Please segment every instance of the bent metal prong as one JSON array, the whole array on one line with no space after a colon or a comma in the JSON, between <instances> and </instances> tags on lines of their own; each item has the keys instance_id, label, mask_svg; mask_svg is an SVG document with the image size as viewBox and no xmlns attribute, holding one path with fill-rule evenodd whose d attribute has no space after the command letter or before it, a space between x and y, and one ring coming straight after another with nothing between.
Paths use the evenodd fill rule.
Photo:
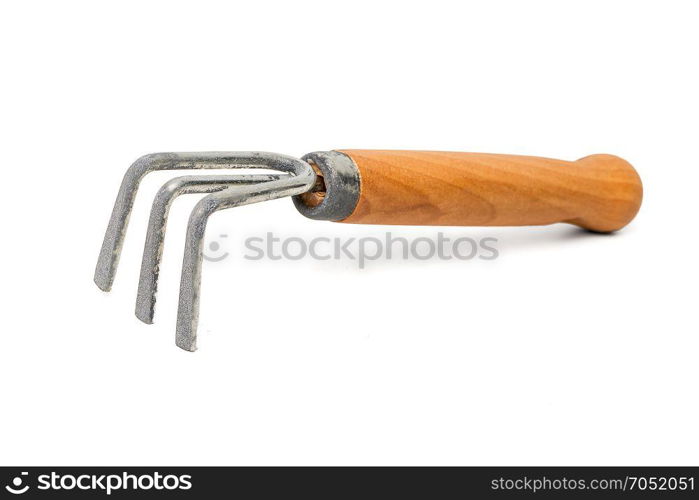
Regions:
<instances>
[{"instance_id":1,"label":"bent metal prong","mask_svg":"<svg viewBox=\"0 0 699 500\"><path fill-rule=\"evenodd\" d=\"M545 225L560 222L570 223L595 232L613 232L627 225L640 209L643 185L630 163L614 155L592 155L573 162L528 156L424 151L342 150L311 153L300 159L278 154L257 152L161 153L141 157L128 170L123 179L106 233L95 272L95 284L107 292L112 286L129 217L140 181L148 172L160 170L225 169L255 168L280 171L281 175L186 176L171 180L157 193L151 212L139 283L136 316L146 323L152 322L159 268L169 207L176 196L188 193L208 193L196 205L189 218L182 269L175 344L186 350L195 351L204 236L208 218L219 210L290 196L299 212L311 219L351 223L412 225L493 226Z\"/></svg>"}]
</instances>

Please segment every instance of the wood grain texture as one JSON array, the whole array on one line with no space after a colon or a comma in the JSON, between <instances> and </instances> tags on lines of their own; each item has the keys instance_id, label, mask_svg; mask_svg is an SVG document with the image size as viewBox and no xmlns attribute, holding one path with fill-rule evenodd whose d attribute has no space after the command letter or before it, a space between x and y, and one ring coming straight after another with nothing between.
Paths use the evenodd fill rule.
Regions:
<instances>
[{"instance_id":1,"label":"wood grain texture","mask_svg":"<svg viewBox=\"0 0 699 500\"><path fill-rule=\"evenodd\" d=\"M618 230L630 222L639 210L642 198L642 185L639 176L629 163L619 157L603 154L589 156L573 162L537 157L473 153L417 151L339 150L352 158L360 170L361 186L360 199L353 213L341 222L371 224L417 225L500 226L544 225L559 222L571 223L593 231L608 232Z\"/></svg>"}]
</instances>

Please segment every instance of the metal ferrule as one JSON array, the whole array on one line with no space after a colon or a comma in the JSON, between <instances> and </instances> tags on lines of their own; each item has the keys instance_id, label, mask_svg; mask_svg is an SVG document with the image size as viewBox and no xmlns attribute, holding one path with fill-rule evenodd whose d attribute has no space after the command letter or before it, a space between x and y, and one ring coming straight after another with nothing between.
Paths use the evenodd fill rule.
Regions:
<instances>
[{"instance_id":1,"label":"metal ferrule","mask_svg":"<svg viewBox=\"0 0 699 500\"><path fill-rule=\"evenodd\" d=\"M304 200L303 196L294 196L293 201L299 212L309 218L317 220L339 221L351 216L358 202L360 194L360 176L358 168L352 159L346 154L336 151L328 151L326 152L315 152L305 155L302 159L318 168L321 174L325 185L325 194L323 200L317 206L310 206Z\"/></svg>"}]
</instances>

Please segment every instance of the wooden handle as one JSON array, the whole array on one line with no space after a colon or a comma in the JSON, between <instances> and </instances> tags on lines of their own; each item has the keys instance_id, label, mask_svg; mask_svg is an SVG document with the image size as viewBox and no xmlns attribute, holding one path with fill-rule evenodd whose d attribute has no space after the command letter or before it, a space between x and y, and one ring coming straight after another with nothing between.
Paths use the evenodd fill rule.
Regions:
<instances>
[{"instance_id":1,"label":"wooden handle","mask_svg":"<svg viewBox=\"0 0 699 500\"><path fill-rule=\"evenodd\" d=\"M341 222L372 224L420 225L502 226L540 225L565 222L598 232L610 232L622 228L632 220L640 208L642 197L642 185L639 176L629 163L619 157L603 154L589 156L573 162L536 157L474 153L365 150L340 150L356 163L360 177L360 196L355 210Z\"/></svg>"}]
</instances>

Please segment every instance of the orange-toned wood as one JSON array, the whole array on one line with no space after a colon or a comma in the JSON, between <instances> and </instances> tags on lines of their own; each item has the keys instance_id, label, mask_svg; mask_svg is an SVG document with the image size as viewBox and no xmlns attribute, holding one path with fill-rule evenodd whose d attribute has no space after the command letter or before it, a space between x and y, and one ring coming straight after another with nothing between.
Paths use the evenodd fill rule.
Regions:
<instances>
[{"instance_id":1,"label":"orange-toned wood","mask_svg":"<svg viewBox=\"0 0 699 500\"><path fill-rule=\"evenodd\" d=\"M597 232L610 232L620 229L631 221L639 210L642 198L642 185L639 176L627 161L612 155L592 155L573 162L537 157L492 154L416 151L341 150L353 159L360 171L361 187L360 199L353 213L341 222L372 224L492 226L542 225L565 221Z\"/></svg>"}]
</instances>

